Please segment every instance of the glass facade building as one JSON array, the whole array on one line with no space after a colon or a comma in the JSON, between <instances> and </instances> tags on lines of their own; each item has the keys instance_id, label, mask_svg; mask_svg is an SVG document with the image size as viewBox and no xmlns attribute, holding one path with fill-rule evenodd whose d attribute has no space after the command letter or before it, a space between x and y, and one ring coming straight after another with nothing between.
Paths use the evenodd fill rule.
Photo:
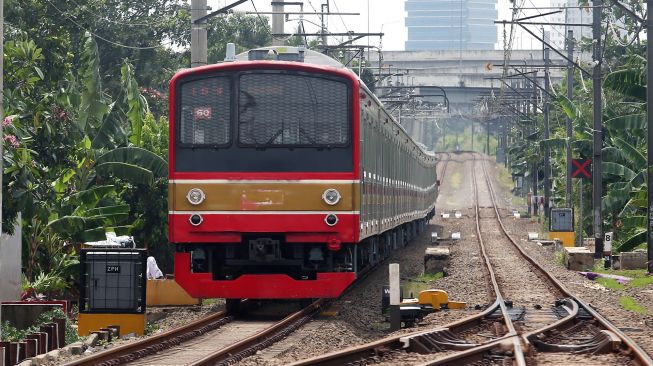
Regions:
<instances>
[{"instance_id":1,"label":"glass facade building","mask_svg":"<svg viewBox=\"0 0 653 366\"><path fill-rule=\"evenodd\" d=\"M494 23L498 16L496 6L498 0L405 0L405 9L407 15L405 19L408 36L405 46L406 51L423 50L493 50L497 41L497 27Z\"/></svg>"}]
</instances>

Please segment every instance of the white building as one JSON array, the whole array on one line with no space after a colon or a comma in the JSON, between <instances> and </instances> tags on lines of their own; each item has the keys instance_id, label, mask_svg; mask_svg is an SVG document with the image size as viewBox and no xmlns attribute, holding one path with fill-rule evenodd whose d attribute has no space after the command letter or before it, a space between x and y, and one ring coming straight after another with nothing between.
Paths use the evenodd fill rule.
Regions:
<instances>
[{"instance_id":1,"label":"white building","mask_svg":"<svg viewBox=\"0 0 653 366\"><path fill-rule=\"evenodd\" d=\"M578 8L578 0L551 0L551 7L560 7L562 12L552 15L550 21L554 23L562 23L585 24L591 25L593 16L591 8ZM576 45L583 37L588 38L592 38L592 30L591 26L576 26L552 25L550 35L552 45L559 50L564 50L566 47L565 42L567 31L572 29ZM592 2L589 3L591 7Z\"/></svg>"}]
</instances>

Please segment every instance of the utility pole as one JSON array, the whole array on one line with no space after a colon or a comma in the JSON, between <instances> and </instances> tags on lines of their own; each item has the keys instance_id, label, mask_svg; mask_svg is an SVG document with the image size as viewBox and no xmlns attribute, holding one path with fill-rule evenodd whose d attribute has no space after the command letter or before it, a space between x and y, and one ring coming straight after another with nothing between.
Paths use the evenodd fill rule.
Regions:
<instances>
[{"instance_id":1,"label":"utility pole","mask_svg":"<svg viewBox=\"0 0 653 366\"><path fill-rule=\"evenodd\" d=\"M199 22L195 21L206 16L207 14L207 0L191 0L191 67L203 66L207 64L207 39L206 20Z\"/></svg>"},{"instance_id":2,"label":"utility pole","mask_svg":"<svg viewBox=\"0 0 653 366\"><path fill-rule=\"evenodd\" d=\"M3 62L4 48L3 49L4 41L4 16L3 12L4 4L4 0L0 0L0 137L4 138L3 126L1 122L4 120L4 107L3 103L4 97L4 66ZM4 162L3 141L5 140L0 140L0 246L3 246L2 239L2 209L4 201L4 197L2 189L3 185ZM0 353L0 357L3 357L4 362L4 352L9 352L7 348L5 351ZM0 267L3 266L2 262L3 260L2 256L0 256ZM2 337L2 332L0 328L0 340ZM2 323L1 314L0 316L0 324Z\"/></svg>"},{"instance_id":3,"label":"utility pole","mask_svg":"<svg viewBox=\"0 0 653 366\"><path fill-rule=\"evenodd\" d=\"M533 116L537 115L537 87L535 83L537 76L537 71L535 71L533 81L531 82L532 88L532 114ZM534 197L538 196L538 170L537 158L533 163L532 188ZM533 215L538 215L539 205L537 202L534 202L533 207Z\"/></svg>"},{"instance_id":4,"label":"utility pole","mask_svg":"<svg viewBox=\"0 0 653 366\"><path fill-rule=\"evenodd\" d=\"M474 151L474 121L472 118L471 123L471 150Z\"/></svg>"},{"instance_id":5,"label":"utility pole","mask_svg":"<svg viewBox=\"0 0 653 366\"><path fill-rule=\"evenodd\" d=\"M603 133L602 128L602 113L601 86L602 78L601 61L602 57L601 36L602 0L593 0L593 21L594 65L592 79L593 77L593 197L593 218L594 228L595 250L594 258L599 259L603 257L603 250L602 209L602 137Z\"/></svg>"},{"instance_id":6,"label":"utility pole","mask_svg":"<svg viewBox=\"0 0 653 366\"><path fill-rule=\"evenodd\" d=\"M526 134L524 138L526 139L526 150L530 150L531 146L531 141L528 137L531 133L531 125L534 116L531 116L531 105L527 98L524 102L524 111L528 117L531 122L527 125L525 130ZM528 181L524 178L524 189L526 192L527 201L526 206L528 206L528 215L530 218L533 213L533 197L534 193L528 193ZM531 86L532 88L536 87L531 82L527 82L524 77L524 83ZM530 174L531 180L535 180L534 174ZM526 162L526 168L527 170L531 167Z\"/></svg>"},{"instance_id":7,"label":"utility pole","mask_svg":"<svg viewBox=\"0 0 653 366\"><path fill-rule=\"evenodd\" d=\"M566 207L571 208L572 206L572 179L571 175L572 167L572 150L573 134L572 119L567 115L566 124L567 141L566 148L567 171L566 182ZM574 67L572 62L573 58L574 46L573 30L568 30L567 35L567 56L569 60L567 67L567 97L570 101L573 99Z\"/></svg>"},{"instance_id":8,"label":"utility pole","mask_svg":"<svg viewBox=\"0 0 653 366\"><path fill-rule=\"evenodd\" d=\"M653 108L653 91L647 87L647 120L648 124L647 147L648 183L647 185L648 201L647 250L648 252L648 273L653 274L653 182L653 172L650 168L653 163L653 113L650 108ZM647 39L647 60L653 60L653 47L651 47L653 40L653 17L650 12L646 19ZM653 63L648 61L647 68L647 85L653 85ZM647 9L653 9L653 0L647 0Z\"/></svg>"},{"instance_id":9,"label":"utility pole","mask_svg":"<svg viewBox=\"0 0 653 366\"><path fill-rule=\"evenodd\" d=\"M549 53L550 49L546 45L544 50L545 76L545 92L543 96L544 100L544 139L548 141L550 137L549 132L549 92L550 88L549 77L549 61L550 63ZM547 141L545 148L544 155L544 214L547 219L550 215L549 209L549 205L551 190L550 186L551 182L550 175L551 175L550 162L550 148Z\"/></svg>"},{"instance_id":10,"label":"utility pole","mask_svg":"<svg viewBox=\"0 0 653 366\"><path fill-rule=\"evenodd\" d=\"M284 34L284 0L276 0L272 2L272 10L273 14L271 18L272 18L272 34ZM284 42L282 38L277 38L273 36L272 41L272 46L282 46Z\"/></svg>"},{"instance_id":11,"label":"utility pole","mask_svg":"<svg viewBox=\"0 0 653 366\"><path fill-rule=\"evenodd\" d=\"M326 3L321 4L321 29L320 31L322 35L321 38L322 45L326 46L328 43L327 37L327 33L326 31L328 26L326 22L325 23L326 14L330 12L329 6L330 8L329 0L327 0ZM360 60L359 62L359 76L360 74ZM363 50L361 50L361 55L363 54Z\"/></svg>"},{"instance_id":12,"label":"utility pole","mask_svg":"<svg viewBox=\"0 0 653 366\"><path fill-rule=\"evenodd\" d=\"M489 145L490 135L490 120L486 121L486 145L487 155L490 156L490 149Z\"/></svg>"}]
</instances>

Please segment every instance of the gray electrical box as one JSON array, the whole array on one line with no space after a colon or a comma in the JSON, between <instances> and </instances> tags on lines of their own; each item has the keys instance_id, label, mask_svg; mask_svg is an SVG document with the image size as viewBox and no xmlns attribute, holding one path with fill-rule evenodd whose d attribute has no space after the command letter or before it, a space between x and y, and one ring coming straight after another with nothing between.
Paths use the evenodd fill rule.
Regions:
<instances>
[{"instance_id":1,"label":"gray electrical box","mask_svg":"<svg viewBox=\"0 0 653 366\"><path fill-rule=\"evenodd\" d=\"M550 232L574 232L573 208L552 208L550 212Z\"/></svg>"},{"instance_id":2,"label":"gray electrical box","mask_svg":"<svg viewBox=\"0 0 653 366\"><path fill-rule=\"evenodd\" d=\"M145 310L146 266L146 255L144 250L140 249L83 249L81 253L81 264L82 270L81 277L82 287L80 295L80 312L133 312L140 313Z\"/></svg>"}]
</instances>

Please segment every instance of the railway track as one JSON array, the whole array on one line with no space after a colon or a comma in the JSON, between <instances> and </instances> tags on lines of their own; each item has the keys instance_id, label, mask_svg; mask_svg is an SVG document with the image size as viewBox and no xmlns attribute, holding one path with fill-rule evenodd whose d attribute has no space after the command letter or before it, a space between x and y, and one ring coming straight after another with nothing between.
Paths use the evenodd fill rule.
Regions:
<instances>
[{"instance_id":1,"label":"railway track","mask_svg":"<svg viewBox=\"0 0 653 366\"><path fill-rule=\"evenodd\" d=\"M269 320L240 320L221 312L209 316L182 327L176 328L164 333L91 355L66 364L63 366L120 365L188 365L197 366L231 364L251 355L288 335L311 319L324 304L324 300L317 300L308 306L277 321Z\"/></svg>"},{"instance_id":2,"label":"railway track","mask_svg":"<svg viewBox=\"0 0 653 366\"><path fill-rule=\"evenodd\" d=\"M496 196L485 166L485 161L481 161L480 166L489 200L487 207L480 207L475 160L472 167L474 189L476 230L489 287L496 301L481 313L438 328L389 337L370 343L294 363L293 365L329 365L383 363L406 363L412 353L427 355L428 361L423 358L410 363L424 365L496 364L531 365L535 364L634 365L652 365L653 361L641 348L589 306L569 292L559 281L550 275L520 248L504 227L496 202Z\"/></svg>"}]
</instances>

